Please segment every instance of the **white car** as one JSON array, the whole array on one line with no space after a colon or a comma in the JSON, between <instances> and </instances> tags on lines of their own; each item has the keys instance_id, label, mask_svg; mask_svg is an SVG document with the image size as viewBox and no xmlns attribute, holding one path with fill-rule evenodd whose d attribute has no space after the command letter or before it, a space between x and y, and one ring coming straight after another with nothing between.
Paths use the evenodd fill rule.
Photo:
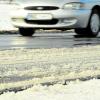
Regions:
<instances>
[{"instance_id":1,"label":"white car","mask_svg":"<svg viewBox=\"0 0 100 100\"><path fill-rule=\"evenodd\" d=\"M21 35L26 36L32 36L34 33L36 29L71 29L75 29L75 32L78 34L84 34L88 36L97 36L99 32L100 28L100 0L20 0L23 2L18 3L16 10L12 12L11 16L12 22L12 23L15 27L19 28L19 31Z\"/></svg>"}]
</instances>

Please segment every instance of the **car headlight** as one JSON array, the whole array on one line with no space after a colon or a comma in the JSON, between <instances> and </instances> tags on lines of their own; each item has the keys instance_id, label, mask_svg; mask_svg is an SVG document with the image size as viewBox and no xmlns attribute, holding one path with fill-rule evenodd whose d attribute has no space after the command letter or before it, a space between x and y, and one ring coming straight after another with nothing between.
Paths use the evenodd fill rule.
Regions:
<instances>
[{"instance_id":1,"label":"car headlight","mask_svg":"<svg viewBox=\"0 0 100 100\"><path fill-rule=\"evenodd\" d=\"M21 4L16 3L14 6L14 9L12 10L19 10L24 8L20 5Z\"/></svg>"},{"instance_id":2,"label":"car headlight","mask_svg":"<svg viewBox=\"0 0 100 100\"><path fill-rule=\"evenodd\" d=\"M79 9L83 8L84 4L85 3L77 2L72 2L70 3L66 3L63 7L63 9Z\"/></svg>"},{"instance_id":3,"label":"car headlight","mask_svg":"<svg viewBox=\"0 0 100 100\"><path fill-rule=\"evenodd\" d=\"M24 9L20 6L17 6L16 5L15 10L19 10Z\"/></svg>"}]
</instances>

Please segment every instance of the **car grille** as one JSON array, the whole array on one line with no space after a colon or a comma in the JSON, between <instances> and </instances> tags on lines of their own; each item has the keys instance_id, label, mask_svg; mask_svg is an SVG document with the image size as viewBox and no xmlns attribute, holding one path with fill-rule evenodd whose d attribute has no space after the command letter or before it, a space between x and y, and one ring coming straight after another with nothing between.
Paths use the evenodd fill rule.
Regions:
<instances>
[{"instance_id":1,"label":"car grille","mask_svg":"<svg viewBox=\"0 0 100 100\"><path fill-rule=\"evenodd\" d=\"M23 8L26 10L41 10L39 11L44 10L55 10L59 9L59 7L51 6L31 6Z\"/></svg>"},{"instance_id":2,"label":"car grille","mask_svg":"<svg viewBox=\"0 0 100 100\"><path fill-rule=\"evenodd\" d=\"M58 20L57 19L47 20L29 20L25 19L25 22L31 24L44 25L54 25L58 23Z\"/></svg>"}]
</instances>

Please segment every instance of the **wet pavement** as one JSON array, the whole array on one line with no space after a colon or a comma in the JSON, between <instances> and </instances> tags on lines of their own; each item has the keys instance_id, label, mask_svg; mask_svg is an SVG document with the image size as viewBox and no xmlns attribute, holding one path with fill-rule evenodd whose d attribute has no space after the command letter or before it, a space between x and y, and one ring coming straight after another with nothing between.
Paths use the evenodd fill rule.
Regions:
<instances>
[{"instance_id":1,"label":"wet pavement","mask_svg":"<svg viewBox=\"0 0 100 100\"><path fill-rule=\"evenodd\" d=\"M77 35L73 32L61 32L63 33L59 32L44 32L40 33L38 32L33 35L35 36L29 37L24 37L18 34L8 35L0 35L0 49L11 49L18 48L16 49L21 48L35 48L33 49L40 48L38 49L45 48L64 48L75 47L89 45L99 45L100 43L100 35L94 38L92 37L79 36Z\"/></svg>"},{"instance_id":2,"label":"wet pavement","mask_svg":"<svg viewBox=\"0 0 100 100\"><path fill-rule=\"evenodd\" d=\"M62 32L56 31L58 32L53 32L49 31L51 32L37 32L31 37L24 37L18 34L8 34L0 35L0 76L0 83L5 86L3 89L0 87L1 88L0 93L1 94L8 91L13 91L17 92L18 91L23 90L23 87L31 87L33 83L38 82L34 79L37 78L41 80L37 81L44 84L50 84L48 83L48 79L49 75L51 80L50 85L54 80L54 84L56 80L58 82L60 81L57 79L62 79L63 74L64 76L64 84L66 80L70 81L72 80L76 80L77 78L84 81L93 78L100 78L99 69L100 63L99 58L100 60L100 51L100 47L98 46L90 46L93 45L99 45L100 43L100 35L94 38L92 37L88 37L76 35L74 32L67 31L69 32ZM73 47L81 47L79 48L73 49ZM3 50L5 49L14 49L12 50ZM95 73L96 75L92 74L90 73ZM73 79L73 73L75 77ZM56 77L52 77L53 74ZM29 48L27 49L22 49L24 48ZM57 48L62 48L60 49L55 49ZM44 79L44 77L48 77ZM7 85L9 82L9 86ZM14 86L12 85L14 82ZM87 46L85 47L82 46ZM82 72L83 74L80 73ZM23 84L24 81L24 86Z\"/></svg>"}]
</instances>

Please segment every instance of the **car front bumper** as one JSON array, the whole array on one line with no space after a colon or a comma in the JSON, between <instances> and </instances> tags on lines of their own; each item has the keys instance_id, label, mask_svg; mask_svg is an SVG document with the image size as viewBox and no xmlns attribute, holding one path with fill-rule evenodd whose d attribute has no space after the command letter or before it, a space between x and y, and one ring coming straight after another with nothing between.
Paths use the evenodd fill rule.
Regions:
<instances>
[{"instance_id":1,"label":"car front bumper","mask_svg":"<svg viewBox=\"0 0 100 100\"><path fill-rule=\"evenodd\" d=\"M68 10L62 9L50 11L31 11L25 10L21 9L23 10L18 10L14 12L12 12L11 17L12 23L14 26L20 28L18 27L31 28L71 28L69 29L78 28L84 28L88 25L89 17L90 19L91 10L81 9L83 10ZM30 13L33 14L48 14L52 15L52 19L48 20L46 19L45 21L45 18L41 20L42 19L35 20L35 22L31 20L27 20L28 13L29 15ZM54 20L56 20L55 24L54 22L53 19ZM46 22L47 21L46 25L44 22ZM36 22L38 21L39 23Z\"/></svg>"}]
</instances>

